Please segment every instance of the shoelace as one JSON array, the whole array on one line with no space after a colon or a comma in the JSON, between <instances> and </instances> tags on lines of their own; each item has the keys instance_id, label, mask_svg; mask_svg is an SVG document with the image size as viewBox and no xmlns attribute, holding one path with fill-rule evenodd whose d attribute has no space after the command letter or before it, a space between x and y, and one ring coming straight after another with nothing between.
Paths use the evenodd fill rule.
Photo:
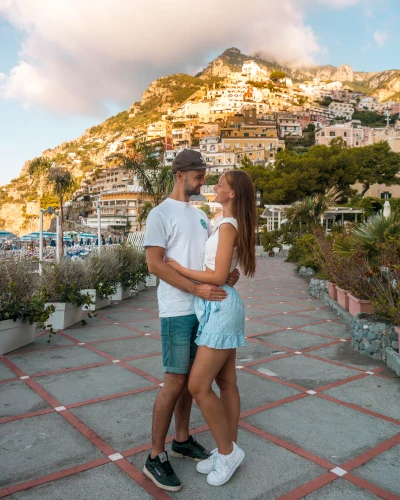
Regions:
<instances>
[{"instance_id":1,"label":"shoelace","mask_svg":"<svg viewBox=\"0 0 400 500\"><path fill-rule=\"evenodd\" d=\"M158 467L161 469L162 473L166 475L167 476L174 474L174 471L168 459L167 461L162 463L158 464Z\"/></svg>"},{"instance_id":2,"label":"shoelace","mask_svg":"<svg viewBox=\"0 0 400 500\"><path fill-rule=\"evenodd\" d=\"M219 475L224 471L222 470L228 467L228 465L227 460L221 455L218 453L216 453L215 462L215 471L217 475Z\"/></svg>"}]
</instances>

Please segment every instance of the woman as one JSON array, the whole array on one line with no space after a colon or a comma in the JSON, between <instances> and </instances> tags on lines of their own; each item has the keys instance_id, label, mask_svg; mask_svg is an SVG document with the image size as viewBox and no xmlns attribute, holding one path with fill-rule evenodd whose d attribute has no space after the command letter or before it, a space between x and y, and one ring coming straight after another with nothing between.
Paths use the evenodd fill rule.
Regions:
<instances>
[{"instance_id":1,"label":"woman","mask_svg":"<svg viewBox=\"0 0 400 500\"><path fill-rule=\"evenodd\" d=\"M217 444L217 448L212 451L210 458L197 464L197 471L208 475L207 482L215 486L223 485L228 481L244 458L244 451L237 446L238 425L240 410L240 399L236 381L236 348L245 345L244 328L244 306L236 290L224 284L230 272L239 264L245 276L253 276L255 271L255 227L256 215L254 186L249 175L241 170L232 170L223 174L214 189L216 194L215 201L221 204L223 216L218 222L216 229L205 244L204 271L196 271L184 268L174 261L167 259L168 263L184 276L195 281L222 286L229 296L221 302L212 302L197 298L195 304L196 314L200 323L197 340L198 349L189 380L189 390L200 408ZM220 399L212 389L214 378L220 389Z\"/></svg>"}]
</instances>

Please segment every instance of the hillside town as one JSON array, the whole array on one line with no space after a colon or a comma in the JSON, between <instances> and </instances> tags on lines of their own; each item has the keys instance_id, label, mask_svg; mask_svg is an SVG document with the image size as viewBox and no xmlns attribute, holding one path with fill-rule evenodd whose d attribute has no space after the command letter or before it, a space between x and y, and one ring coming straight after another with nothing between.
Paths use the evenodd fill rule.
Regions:
<instances>
[{"instance_id":1,"label":"hillside town","mask_svg":"<svg viewBox=\"0 0 400 500\"><path fill-rule=\"evenodd\" d=\"M400 102L392 100L380 103L377 99L349 89L341 81L325 82L316 78L309 82L295 83L282 72L268 73L252 60L248 60L242 67L241 72L233 72L218 86L197 91L178 107L164 114L161 120L151 123L134 135L121 135L114 141L108 143L102 169L94 169L85 175L79 188L74 195L74 200L91 200L91 206L84 216L80 216L80 225L90 228L97 227L97 206L101 207L102 229L111 226L136 230L141 229L137 223L138 208L146 201L140 183L121 168L109 162L118 154L128 154L137 142L163 145L162 162L169 166L177 154L185 148L196 149L202 153L207 164L212 165L207 173L218 174L241 164L244 158L254 164L273 168L276 154L284 149L289 141L301 140L305 132L311 129L315 131L315 145L329 145L332 139L340 137L350 147L355 148L387 141L393 151L400 152ZM363 126L360 120L351 119L356 111L369 111L378 113L385 117L386 125L378 128ZM212 214L218 213L218 204L214 204L214 194L211 186L203 186L201 196L190 202L198 206L208 205ZM400 186L372 185L367 196L384 197L383 192L399 198ZM392 117L397 118L392 125L388 124ZM77 153L70 153L71 158L75 157Z\"/></svg>"}]
</instances>

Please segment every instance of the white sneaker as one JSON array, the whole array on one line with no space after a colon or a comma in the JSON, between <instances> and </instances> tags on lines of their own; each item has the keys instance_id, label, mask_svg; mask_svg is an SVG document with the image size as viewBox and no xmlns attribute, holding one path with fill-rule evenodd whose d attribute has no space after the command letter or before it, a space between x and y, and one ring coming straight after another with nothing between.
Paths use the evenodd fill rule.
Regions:
<instances>
[{"instance_id":1,"label":"white sneaker","mask_svg":"<svg viewBox=\"0 0 400 500\"><path fill-rule=\"evenodd\" d=\"M196 464L196 468L197 472L204 474L208 474L212 472L214 469L215 464L215 460L218 450L216 447L213 451L212 449L210 456L205 460L200 461Z\"/></svg>"},{"instance_id":2,"label":"white sneaker","mask_svg":"<svg viewBox=\"0 0 400 500\"><path fill-rule=\"evenodd\" d=\"M208 484L215 486L220 486L224 484L229 481L235 471L239 466L243 460L245 456L244 451L235 444L237 443L233 443L233 451L228 455L222 455L218 453L215 454L215 463L214 470L208 474L207 479Z\"/></svg>"}]
</instances>

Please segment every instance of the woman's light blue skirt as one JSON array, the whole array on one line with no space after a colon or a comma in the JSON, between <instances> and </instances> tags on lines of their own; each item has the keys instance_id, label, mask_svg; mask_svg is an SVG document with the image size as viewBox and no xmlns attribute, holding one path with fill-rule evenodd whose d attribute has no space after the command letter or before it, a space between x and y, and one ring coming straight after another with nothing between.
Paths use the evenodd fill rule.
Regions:
<instances>
[{"instance_id":1,"label":"woman's light blue skirt","mask_svg":"<svg viewBox=\"0 0 400 500\"><path fill-rule=\"evenodd\" d=\"M227 285L221 286L228 294L226 298L221 302L209 301L196 297L195 302L195 312L200 324L196 341L197 346L205 346L216 349L230 349L239 347L245 345L245 340L244 329L245 319L243 302L235 289Z\"/></svg>"}]
</instances>

